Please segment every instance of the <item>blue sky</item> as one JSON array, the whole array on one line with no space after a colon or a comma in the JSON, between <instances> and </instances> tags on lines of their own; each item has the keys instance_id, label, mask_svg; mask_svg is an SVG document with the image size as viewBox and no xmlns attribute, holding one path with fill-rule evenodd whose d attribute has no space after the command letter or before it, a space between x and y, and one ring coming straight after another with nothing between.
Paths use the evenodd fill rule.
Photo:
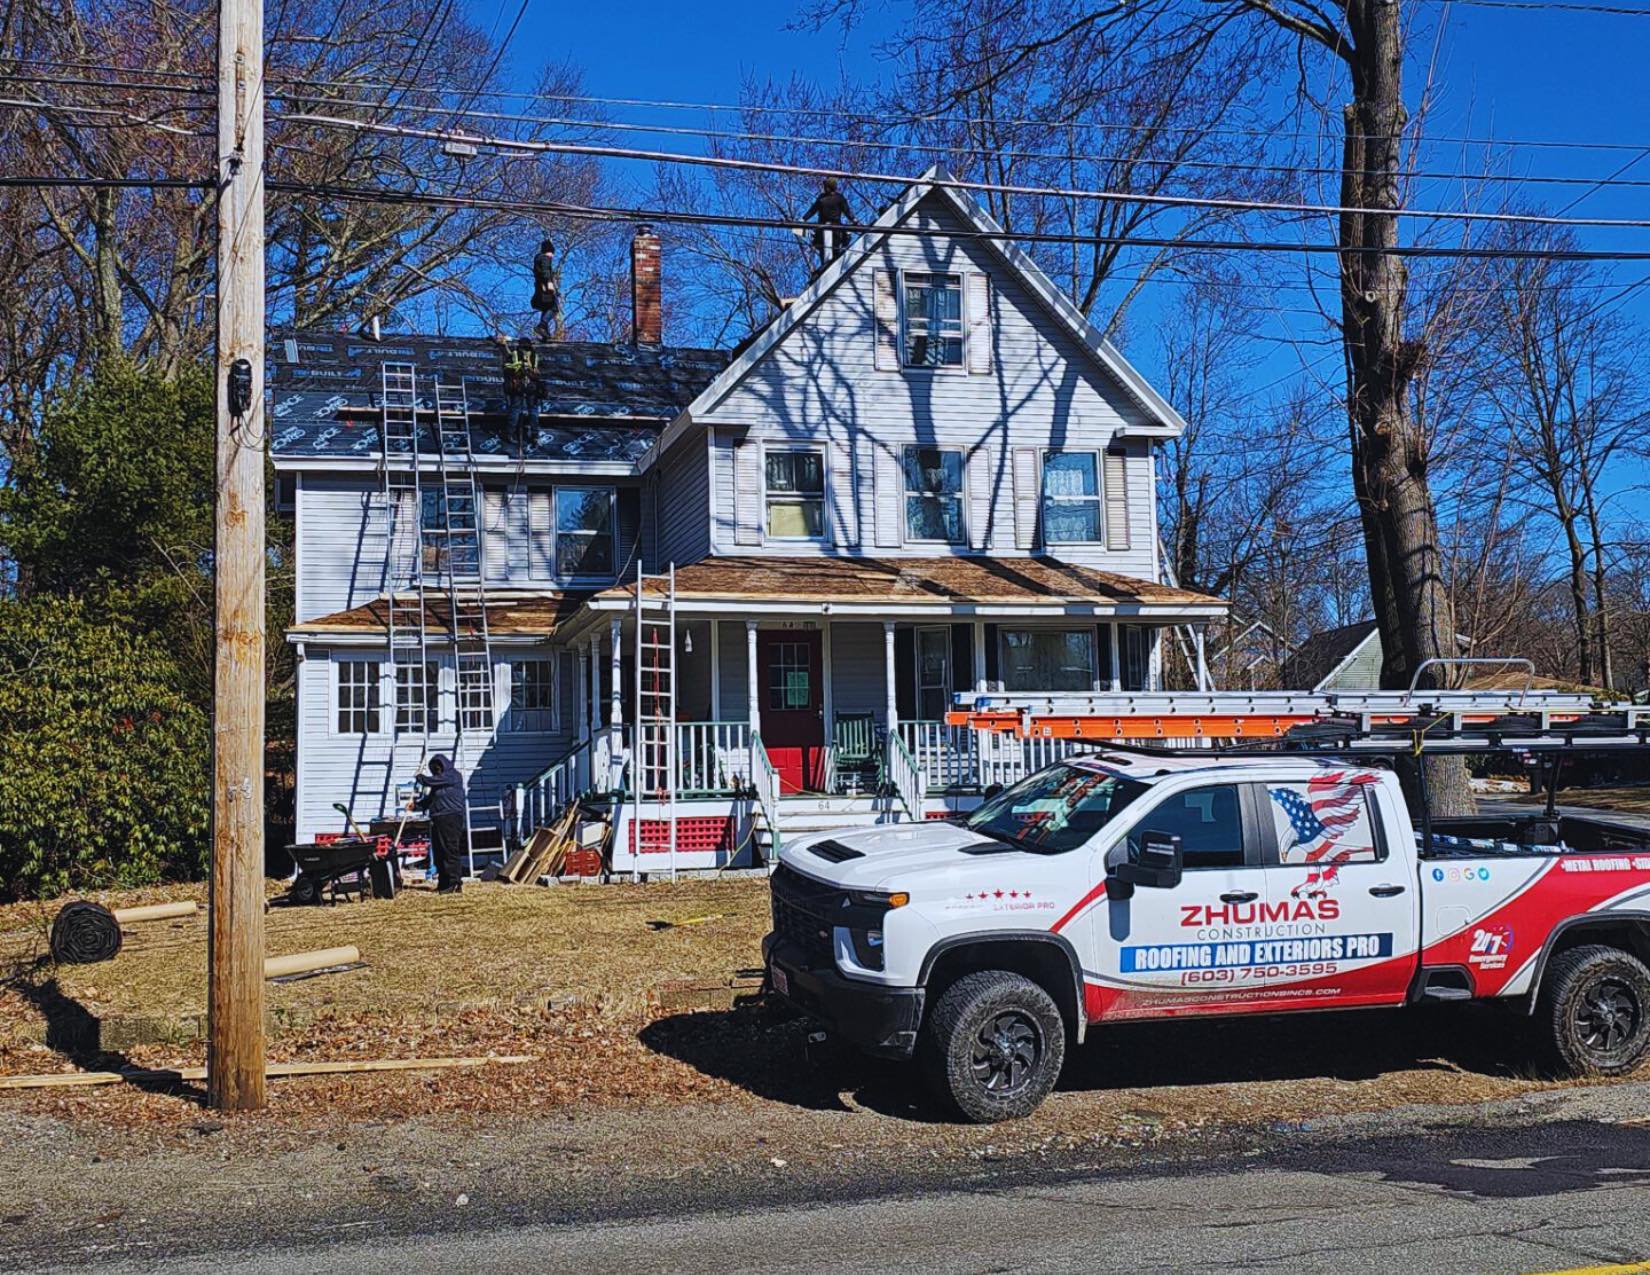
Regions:
<instances>
[{"instance_id":1,"label":"blue sky","mask_svg":"<svg viewBox=\"0 0 1650 1275\"><path fill-rule=\"evenodd\" d=\"M1647 154L1622 175L1650 180L1650 98L1642 90L1650 44L1650 18L1504 9L1421 0L1405 0L1413 26L1407 83L1412 100L1421 88L1441 21L1444 38L1436 43L1437 96L1427 131L1429 137L1495 137L1508 140L1643 144ZM750 75L786 80L795 72L829 85L845 75L861 81L889 74L875 46L904 12L904 4L869 2L870 23L845 39L837 30L816 34L786 29L796 7L787 0L721 0L715 4L647 3L562 5L533 0L511 51L518 82L540 60L565 56L584 67L591 94L732 103ZM1514 146L1511 171L1563 177L1604 177L1635 158L1635 152ZM1523 194L1554 208L1582 196L1575 215L1640 218L1650 214L1650 186L1587 191L1586 187L1524 186ZM1483 147L1440 142L1423 155L1423 164L1434 169L1475 168L1483 162ZM1650 249L1650 231L1598 230L1581 232L1587 247ZM1281 345L1256 362L1255 381L1274 380L1301 357ZM1451 182L1418 188L1412 200L1436 207L1461 206L1463 192ZM485 28L508 21L516 6L503 0L471 0L473 17ZM1626 284L1650 275L1650 262L1612 264L1603 278ZM647 122L696 123L705 116L629 110L622 117ZM1650 287L1635 292L1621 309L1650 323ZM1129 351L1150 372L1151 355L1137 338ZM635 145L684 145L684 140L641 136ZM1314 320L1283 317L1295 336ZM1147 317L1162 297L1143 301ZM1306 305L1304 294L1281 305Z\"/></svg>"}]
</instances>

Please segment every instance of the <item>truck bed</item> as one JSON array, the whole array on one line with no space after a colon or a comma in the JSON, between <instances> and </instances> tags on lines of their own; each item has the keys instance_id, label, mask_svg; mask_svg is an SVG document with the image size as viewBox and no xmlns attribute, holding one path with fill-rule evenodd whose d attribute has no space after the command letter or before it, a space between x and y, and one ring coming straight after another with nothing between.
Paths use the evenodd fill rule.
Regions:
<instances>
[{"instance_id":1,"label":"truck bed","mask_svg":"<svg viewBox=\"0 0 1650 1275\"><path fill-rule=\"evenodd\" d=\"M1539 812L1527 816L1509 817L1479 816L1432 819L1430 841L1423 845L1420 832L1416 835L1421 859L1449 859L1487 857L1529 857L1650 850L1650 830L1605 819L1565 815L1549 818Z\"/></svg>"}]
</instances>

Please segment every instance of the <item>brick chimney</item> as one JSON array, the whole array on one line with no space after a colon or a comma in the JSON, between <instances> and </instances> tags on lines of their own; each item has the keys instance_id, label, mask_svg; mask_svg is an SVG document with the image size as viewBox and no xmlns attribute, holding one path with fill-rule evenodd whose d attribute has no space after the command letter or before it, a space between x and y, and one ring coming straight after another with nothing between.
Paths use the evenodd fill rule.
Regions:
<instances>
[{"instance_id":1,"label":"brick chimney","mask_svg":"<svg viewBox=\"0 0 1650 1275\"><path fill-rule=\"evenodd\" d=\"M661 289L661 250L659 237L646 225L639 225L634 234L631 247L632 299L633 318L632 339L637 345L658 345L662 343Z\"/></svg>"}]
</instances>

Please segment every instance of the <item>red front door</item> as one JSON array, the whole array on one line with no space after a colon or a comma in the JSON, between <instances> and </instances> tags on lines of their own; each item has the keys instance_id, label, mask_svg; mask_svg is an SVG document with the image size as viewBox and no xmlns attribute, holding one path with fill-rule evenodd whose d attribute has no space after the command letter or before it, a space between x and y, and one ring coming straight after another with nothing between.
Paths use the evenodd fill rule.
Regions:
<instances>
[{"instance_id":1,"label":"red front door","mask_svg":"<svg viewBox=\"0 0 1650 1275\"><path fill-rule=\"evenodd\" d=\"M825 760L821 671L821 634L816 630L759 630L757 667L760 697L760 732L764 746L780 778L782 792L821 791L824 785Z\"/></svg>"}]
</instances>

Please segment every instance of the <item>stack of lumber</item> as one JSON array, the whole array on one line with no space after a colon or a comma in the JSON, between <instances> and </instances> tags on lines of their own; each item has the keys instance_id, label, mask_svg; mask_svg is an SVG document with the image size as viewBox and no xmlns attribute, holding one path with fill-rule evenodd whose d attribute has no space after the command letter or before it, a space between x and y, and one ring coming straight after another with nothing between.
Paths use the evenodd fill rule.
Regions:
<instances>
[{"instance_id":1,"label":"stack of lumber","mask_svg":"<svg viewBox=\"0 0 1650 1275\"><path fill-rule=\"evenodd\" d=\"M515 884L537 881L541 877L559 875L570 850L574 849L577 824L581 813L581 805L575 801L553 824L539 828L505 864L498 875L500 880Z\"/></svg>"}]
</instances>

